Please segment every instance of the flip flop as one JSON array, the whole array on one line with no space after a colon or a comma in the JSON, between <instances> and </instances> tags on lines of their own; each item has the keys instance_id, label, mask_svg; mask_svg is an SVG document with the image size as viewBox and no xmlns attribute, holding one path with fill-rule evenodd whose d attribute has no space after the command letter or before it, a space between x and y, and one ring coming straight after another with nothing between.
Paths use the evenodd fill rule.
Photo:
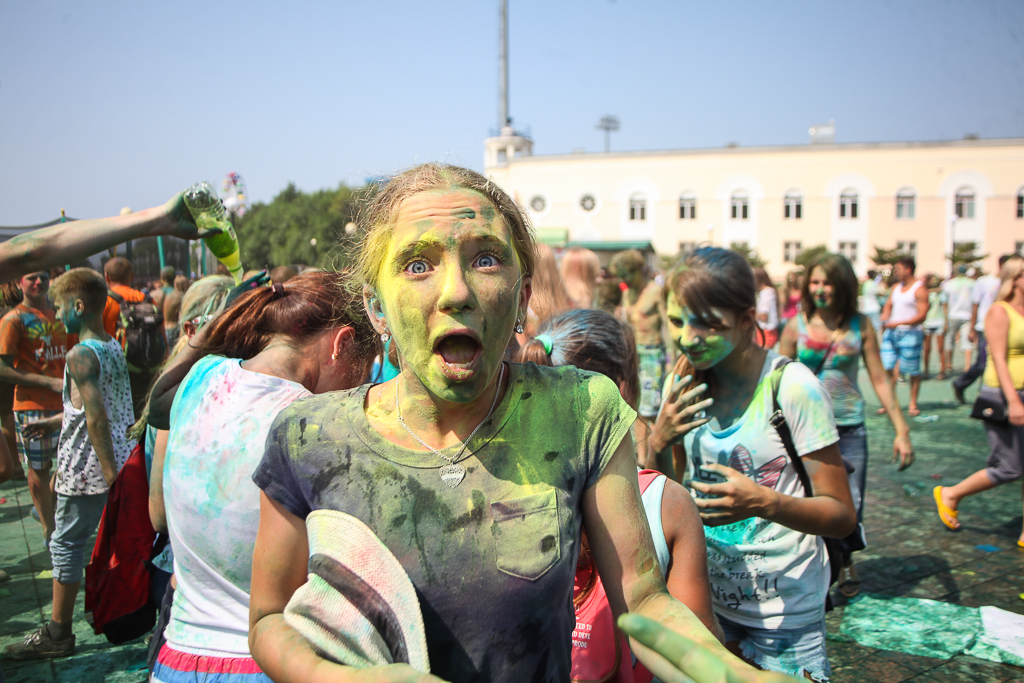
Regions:
<instances>
[{"instance_id":1,"label":"flip flop","mask_svg":"<svg viewBox=\"0 0 1024 683\"><path fill-rule=\"evenodd\" d=\"M940 519L947 528L956 531L960 527L952 525L947 519L957 520L958 511L953 510L942 502L941 491L943 487L938 486L933 489L933 496L935 500Z\"/></svg>"},{"instance_id":2,"label":"flip flop","mask_svg":"<svg viewBox=\"0 0 1024 683\"><path fill-rule=\"evenodd\" d=\"M849 565L844 565L841 570L839 583L837 587L841 595L847 598L852 598L859 594L861 587L861 582L858 574L852 563Z\"/></svg>"}]
</instances>

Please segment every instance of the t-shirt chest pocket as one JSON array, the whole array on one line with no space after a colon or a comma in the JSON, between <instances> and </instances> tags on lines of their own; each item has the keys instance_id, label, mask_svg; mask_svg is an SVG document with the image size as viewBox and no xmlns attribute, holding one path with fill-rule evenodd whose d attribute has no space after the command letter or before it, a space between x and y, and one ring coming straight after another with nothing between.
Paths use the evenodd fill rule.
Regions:
<instances>
[{"instance_id":1,"label":"t-shirt chest pocket","mask_svg":"<svg viewBox=\"0 0 1024 683\"><path fill-rule=\"evenodd\" d=\"M556 491L552 489L545 492L514 499L491 502L492 530L495 546L497 568L506 574L533 581L544 575L560 558L560 533L558 520Z\"/></svg>"}]
</instances>

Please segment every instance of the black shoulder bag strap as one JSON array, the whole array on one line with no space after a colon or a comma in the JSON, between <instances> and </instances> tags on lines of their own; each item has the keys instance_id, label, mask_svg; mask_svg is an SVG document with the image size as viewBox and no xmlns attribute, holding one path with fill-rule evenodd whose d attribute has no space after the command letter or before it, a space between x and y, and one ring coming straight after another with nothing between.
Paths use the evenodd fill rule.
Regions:
<instances>
[{"instance_id":1,"label":"black shoulder bag strap","mask_svg":"<svg viewBox=\"0 0 1024 683\"><path fill-rule=\"evenodd\" d=\"M787 452L805 492L805 497L813 497L813 488L810 478L793 442L792 434L778 400L783 368L793 360L783 357L776 365L771 374L772 401L773 411L770 421L777 432ZM838 539L823 537L830 563L830 586L838 580L842 564L842 557ZM832 611L831 597L826 595L826 611Z\"/></svg>"}]
</instances>

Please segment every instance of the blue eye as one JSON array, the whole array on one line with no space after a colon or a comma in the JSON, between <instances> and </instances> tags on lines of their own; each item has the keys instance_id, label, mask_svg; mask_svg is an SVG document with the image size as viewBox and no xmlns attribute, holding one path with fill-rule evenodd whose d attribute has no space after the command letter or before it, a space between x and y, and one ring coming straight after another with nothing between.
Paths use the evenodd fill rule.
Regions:
<instances>
[{"instance_id":1,"label":"blue eye","mask_svg":"<svg viewBox=\"0 0 1024 683\"><path fill-rule=\"evenodd\" d=\"M428 268L426 262L421 260L417 260L409 264L406 268L407 271L414 274L423 274L427 272Z\"/></svg>"},{"instance_id":2,"label":"blue eye","mask_svg":"<svg viewBox=\"0 0 1024 683\"><path fill-rule=\"evenodd\" d=\"M493 255L485 254L478 257L477 264L479 267L486 268L492 267L498 265L498 261Z\"/></svg>"}]
</instances>

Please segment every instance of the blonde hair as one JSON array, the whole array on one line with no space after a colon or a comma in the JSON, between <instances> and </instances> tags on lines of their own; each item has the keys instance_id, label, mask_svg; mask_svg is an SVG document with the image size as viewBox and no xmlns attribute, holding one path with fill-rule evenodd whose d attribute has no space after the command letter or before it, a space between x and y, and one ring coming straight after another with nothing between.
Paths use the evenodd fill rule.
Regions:
<instances>
[{"instance_id":1,"label":"blonde hair","mask_svg":"<svg viewBox=\"0 0 1024 683\"><path fill-rule=\"evenodd\" d=\"M478 192L487 198L508 227L523 275L533 275L535 266L534 239L528 220L508 194L484 176L472 170L440 163L429 163L413 167L391 178L363 207L358 218L358 223L362 236L357 258L357 270L363 281L373 287L377 287L380 271L386 258L393 228L402 205L406 199L425 191L466 189Z\"/></svg>"},{"instance_id":2,"label":"blonde hair","mask_svg":"<svg viewBox=\"0 0 1024 683\"><path fill-rule=\"evenodd\" d=\"M1000 272L1001 282L996 299L998 301L1010 301L1013 297L1013 284L1017 277L1021 276L1024 271L1024 258L1018 255L1014 255L1007 259L1003 265Z\"/></svg>"},{"instance_id":3,"label":"blonde hair","mask_svg":"<svg viewBox=\"0 0 1024 683\"><path fill-rule=\"evenodd\" d=\"M600 269L600 262L596 253L588 249L576 246L569 249L563 256L560 270L563 284L569 297L581 308L593 308L597 276Z\"/></svg>"},{"instance_id":4,"label":"blonde hair","mask_svg":"<svg viewBox=\"0 0 1024 683\"><path fill-rule=\"evenodd\" d=\"M92 314L102 313L107 301L107 286L104 277L91 268L74 268L57 277L51 285L49 291L49 297L55 303L66 298L80 298L85 305L87 313Z\"/></svg>"},{"instance_id":5,"label":"blonde hair","mask_svg":"<svg viewBox=\"0 0 1024 683\"><path fill-rule=\"evenodd\" d=\"M540 243L536 245L537 259L537 264L532 281L532 292L527 323L528 333L534 334L537 327L550 318L563 312L573 307L573 303L566 291L560 277L553 252L548 245Z\"/></svg>"}]
</instances>

